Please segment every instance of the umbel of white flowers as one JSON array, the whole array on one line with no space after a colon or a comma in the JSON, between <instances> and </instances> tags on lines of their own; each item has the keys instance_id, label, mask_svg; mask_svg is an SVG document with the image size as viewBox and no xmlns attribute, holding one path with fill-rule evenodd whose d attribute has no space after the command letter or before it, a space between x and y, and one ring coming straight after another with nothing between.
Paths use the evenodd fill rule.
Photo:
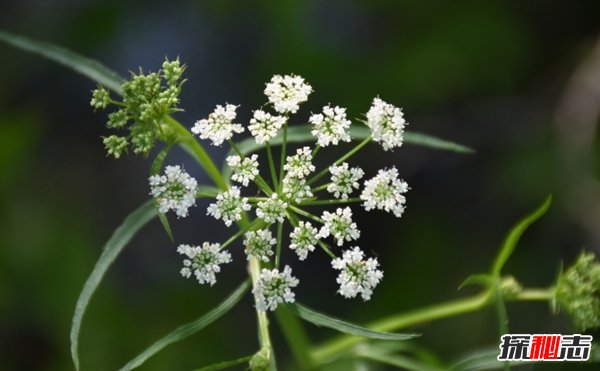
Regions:
<instances>
[{"instance_id":1,"label":"umbel of white flowers","mask_svg":"<svg viewBox=\"0 0 600 371\"><path fill-rule=\"evenodd\" d=\"M271 150L272 140L287 130L291 117L314 90L302 77L293 75L273 77L264 90L271 112L264 107L255 111L247 126L237 123L237 106L230 104L220 105L205 119L198 120L192 129L193 133L217 146L227 142L237 154L226 157L226 162L231 170L231 181L238 183L219 194L208 207L207 214L224 222L227 227L241 221L246 212L254 210L256 218L224 244L204 242L202 246L179 245L178 251L186 257L181 274L185 277L195 276L199 283L214 285L220 265L231 262L231 255L225 249L233 246L233 241L242 236L245 255L258 259L263 267L253 290L258 310L274 310L279 304L294 301L295 296L292 290L299 282L287 264L283 270L279 268L283 226L289 221L289 248L297 254L299 260L304 260L319 247L329 255L333 269L338 270L339 294L346 298L361 296L363 300L369 300L383 276L377 258L366 258L364 253L357 245L340 253L341 257L334 253L327 240L330 236L337 247L359 239L360 235L350 204L361 204L367 212L376 209L391 213L399 218L405 209L405 194L409 188L395 167L380 170L376 175L365 181L358 197L351 195L361 188L360 182L366 173L358 167L352 167L346 161L371 140L380 144L385 152L401 146L406 122L400 109L378 98L374 99L364 122L371 132L371 136L320 173L313 174L316 170L313 161L320 148L351 142L350 123L344 107L325 105L321 113L313 114L308 118L316 143L315 147L305 146L286 156L284 149L279 165L274 162ZM164 175L150 177L151 194L155 197L161 214L173 209L181 217L188 215L188 208L194 205L194 196L197 188L195 180L179 167L167 167ZM268 166L259 167L259 154L243 154L232 140L234 134L243 132L247 129L258 144L267 146ZM323 211L319 217L308 210L315 205L334 205L333 211ZM254 183L261 194L258 198L255 190L249 191L250 196L244 196L242 190ZM331 180L319 185L313 184L328 174ZM260 168L270 169L261 177ZM277 228L277 239L271 228Z\"/></svg>"}]
</instances>

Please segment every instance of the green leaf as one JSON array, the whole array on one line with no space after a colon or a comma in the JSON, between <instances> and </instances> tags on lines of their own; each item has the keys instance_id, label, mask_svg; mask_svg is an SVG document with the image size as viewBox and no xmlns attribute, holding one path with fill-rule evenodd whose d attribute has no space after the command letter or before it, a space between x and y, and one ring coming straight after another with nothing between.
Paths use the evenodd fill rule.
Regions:
<instances>
[{"instance_id":1,"label":"green leaf","mask_svg":"<svg viewBox=\"0 0 600 371\"><path fill-rule=\"evenodd\" d=\"M71 345L71 355L76 369L79 371L78 342L82 319L91 298L107 270L118 255L135 234L157 214L153 201L149 201L130 214L120 226L115 231L109 240L105 245L103 251L94 268L84 285L83 289L78 298L74 313L70 335Z\"/></svg>"},{"instance_id":2,"label":"green leaf","mask_svg":"<svg viewBox=\"0 0 600 371\"><path fill-rule=\"evenodd\" d=\"M541 205L533 212L518 222L509 232L492 266L491 274L496 277L500 277L500 272L503 267L513 252L520 238L528 227L546 213L552 202L552 197L550 194Z\"/></svg>"},{"instance_id":3,"label":"green leaf","mask_svg":"<svg viewBox=\"0 0 600 371\"><path fill-rule=\"evenodd\" d=\"M38 41L22 36L11 34L0 30L0 41L29 52L40 55L68 67L110 89L121 95L121 85L124 80L117 74L98 62L75 53L67 49L43 42Z\"/></svg>"},{"instance_id":4,"label":"green leaf","mask_svg":"<svg viewBox=\"0 0 600 371\"><path fill-rule=\"evenodd\" d=\"M247 362L251 360L253 356L252 355L250 356L242 357L235 360L221 362L217 363L195 370L196 371L213 371L220 370L241 364Z\"/></svg>"},{"instance_id":5,"label":"green leaf","mask_svg":"<svg viewBox=\"0 0 600 371\"><path fill-rule=\"evenodd\" d=\"M473 149L456 143L425 134L405 130L404 137L404 143L423 146L435 149L444 150L462 153L474 153ZM316 141L314 137L311 133L312 125L308 124L287 127L287 143L303 143ZM246 155L257 151L264 147L264 144L257 144L254 138L250 137L243 140L237 143L238 148L242 154ZM368 138L371 134L370 129L364 126L352 125L349 132L354 140L362 140ZM283 136L280 133L269 142L273 146L282 145ZM231 151L230 154L235 154Z\"/></svg>"},{"instance_id":6,"label":"green leaf","mask_svg":"<svg viewBox=\"0 0 600 371\"><path fill-rule=\"evenodd\" d=\"M194 321L179 327L164 337L155 342L120 369L123 370L130 370L138 367L151 357L170 344L180 341L194 334L215 321L229 311L239 302L250 286L249 282L245 281L228 297L219 305L201 317Z\"/></svg>"},{"instance_id":7,"label":"green leaf","mask_svg":"<svg viewBox=\"0 0 600 371\"><path fill-rule=\"evenodd\" d=\"M301 318L315 325L329 328L346 334L373 339L390 340L394 340L394 341L411 339L420 335L417 334L393 333L376 331L329 316L315 311L299 304L294 304L287 306L290 310Z\"/></svg>"},{"instance_id":8,"label":"green leaf","mask_svg":"<svg viewBox=\"0 0 600 371\"><path fill-rule=\"evenodd\" d=\"M485 287L487 287L494 283L494 278L488 274L474 274L469 276L462 282L458 288L458 290L460 290L464 287L471 285L479 285Z\"/></svg>"},{"instance_id":9,"label":"green leaf","mask_svg":"<svg viewBox=\"0 0 600 371\"><path fill-rule=\"evenodd\" d=\"M499 370L504 368L507 362L498 361L497 358L500 349L496 346L470 353L464 356L450 367L449 370L456 371ZM508 362L511 365L522 364L526 362Z\"/></svg>"},{"instance_id":10,"label":"green leaf","mask_svg":"<svg viewBox=\"0 0 600 371\"><path fill-rule=\"evenodd\" d=\"M168 144L159 152L153 161L153 162L150 169L150 175L156 175L160 173L162 169L163 165L165 159L172 147L172 144Z\"/></svg>"},{"instance_id":11,"label":"green leaf","mask_svg":"<svg viewBox=\"0 0 600 371\"><path fill-rule=\"evenodd\" d=\"M167 235L167 236L171 242L174 242L174 236L167 217L165 214L159 212L158 215L159 219L164 230Z\"/></svg>"}]
</instances>

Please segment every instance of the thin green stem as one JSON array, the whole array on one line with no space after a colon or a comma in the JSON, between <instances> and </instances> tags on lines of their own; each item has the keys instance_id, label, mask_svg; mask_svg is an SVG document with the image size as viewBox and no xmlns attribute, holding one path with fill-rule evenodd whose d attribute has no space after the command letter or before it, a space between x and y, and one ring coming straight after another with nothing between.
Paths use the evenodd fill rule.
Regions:
<instances>
[{"instance_id":1,"label":"thin green stem","mask_svg":"<svg viewBox=\"0 0 600 371\"><path fill-rule=\"evenodd\" d=\"M332 166L338 165L348 159L359 151L365 146L373 139L369 136L337 160L336 160ZM312 184L324 176L329 172L329 167L324 169L307 182L308 185Z\"/></svg>"},{"instance_id":2,"label":"thin green stem","mask_svg":"<svg viewBox=\"0 0 600 371\"><path fill-rule=\"evenodd\" d=\"M319 241L317 242L319 245L324 251L331 259L335 259L336 257L336 256L332 251L329 245L326 243L322 241Z\"/></svg>"},{"instance_id":3,"label":"thin green stem","mask_svg":"<svg viewBox=\"0 0 600 371\"><path fill-rule=\"evenodd\" d=\"M321 147L318 143L314 148L311 155L312 155L313 161L315 157L319 151L320 151Z\"/></svg>"},{"instance_id":4,"label":"thin green stem","mask_svg":"<svg viewBox=\"0 0 600 371\"><path fill-rule=\"evenodd\" d=\"M255 220L247 224L242 227L240 227L240 230L223 243L220 247L221 250L224 249L232 243L246 232L251 228L259 223L259 220Z\"/></svg>"},{"instance_id":5,"label":"thin green stem","mask_svg":"<svg viewBox=\"0 0 600 371\"><path fill-rule=\"evenodd\" d=\"M223 190L227 190L227 185L218 169L212 159L208 154L200 143L196 139L189 130L176 120L170 116L166 115L163 120L167 124L180 136L182 148L191 154L219 189Z\"/></svg>"},{"instance_id":6,"label":"thin green stem","mask_svg":"<svg viewBox=\"0 0 600 371\"><path fill-rule=\"evenodd\" d=\"M276 169L272 153L272 150L269 142L266 142L266 146L269 164L270 171L274 188L277 189L278 187L278 182Z\"/></svg>"},{"instance_id":7,"label":"thin green stem","mask_svg":"<svg viewBox=\"0 0 600 371\"><path fill-rule=\"evenodd\" d=\"M283 128L283 135L281 147L280 169L279 177L280 183L279 181L280 186L282 185L284 174L284 165L286 160L287 142L287 116L286 119L286 123L284 123Z\"/></svg>"},{"instance_id":8,"label":"thin green stem","mask_svg":"<svg viewBox=\"0 0 600 371\"><path fill-rule=\"evenodd\" d=\"M216 194L207 192L198 192L195 197L198 198L216 198Z\"/></svg>"},{"instance_id":9,"label":"thin green stem","mask_svg":"<svg viewBox=\"0 0 600 371\"><path fill-rule=\"evenodd\" d=\"M410 326L429 321L469 312L476 310L484 306L488 301L489 294L486 293L462 299L455 300L435 305L429 307L395 315L376 321L367 326L367 327L377 331L393 331ZM314 359L318 362L323 362L346 350L361 341L361 338L345 335L313 349L312 354Z\"/></svg>"},{"instance_id":10,"label":"thin green stem","mask_svg":"<svg viewBox=\"0 0 600 371\"><path fill-rule=\"evenodd\" d=\"M277 229L277 238L276 251L275 264L275 268L279 269L281 257L281 250L283 235L283 222L278 222Z\"/></svg>"},{"instance_id":11,"label":"thin green stem","mask_svg":"<svg viewBox=\"0 0 600 371\"><path fill-rule=\"evenodd\" d=\"M350 198L346 199L338 199L324 200L304 201L299 205L303 206L327 205L347 204L356 203L362 202L363 200L359 198Z\"/></svg>"},{"instance_id":12,"label":"thin green stem","mask_svg":"<svg viewBox=\"0 0 600 371\"><path fill-rule=\"evenodd\" d=\"M326 190L329 185L333 183L330 182L325 184L324 184L320 186L313 188L311 191L314 193L324 190Z\"/></svg>"},{"instance_id":13,"label":"thin green stem","mask_svg":"<svg viewBox=\"0 0 600 371\"><path fill-rule=\"evenodd\" d=\"M306 217L322 224L324 224L324 221L320 218L295 206L291 205L289 207L290 210L299 215Z\"/></svg>"}]
</instances>

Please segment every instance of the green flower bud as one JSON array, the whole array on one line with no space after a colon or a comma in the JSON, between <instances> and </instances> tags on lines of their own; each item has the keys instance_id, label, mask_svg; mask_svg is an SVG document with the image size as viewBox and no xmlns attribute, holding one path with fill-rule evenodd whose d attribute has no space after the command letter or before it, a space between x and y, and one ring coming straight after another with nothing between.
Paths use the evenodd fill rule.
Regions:
<instances>
[{"instance_id":1,"label":"green flower bud","mask_svg":"<svg viewBox=\"0 0 600 371\"><path fill-rule=\"evenodd\" d=\"M116 111L109 114L108 117L107 127L113 129L119 129L125 127L127 123L128 119L127 113L126 110L122 109L117 111Z\"/></svg>"},{"instance_id":2,"label":"green flower bud","mask_svg":"<svg viewBox=\"0 0 600 371\"><path fill-rule=\"evenodd\" d=\"M111 155L118 159L127 148L128 143L126 138L117 136L112 134L111 136L103 138L103 142L107 151L109 155Z\"/></svg>"},{"instance_id":3,"label":"green flower bud","mask_svg":"<svg viewBox=\"0 0 600 371\"><path fill-rule=\"evenodd\" d=\"M91 102L90 100L90 105L96 109L103 109L107 107L110 103L111 99L109 93L104 87L100 86L97 89L93 90L92 97Z\"/></svg>"},{"instance_id":4,"label":"green flower bud","mask_svg":"<svg viewBox=\"0 0 600 371\"><path fill-rule=\"evenodd\" d=\"M523 291L523 288L519 282L512 276L502 277L499 287L501 293L503 297L508 299L513 298Z\"/></svg>"},{"instance_id":5,"label":"green flower bud","mask_svg":"<svg viewBox=\"0 0 600 371\"><path fill-rule=\"evenodd\" d=\"M596 328L600 327L600 264L593 253L583 252L576 261L560 278L557 286L556 297L557 304L565 310L572 318L577 329L584 331L588 329Z\"/></svg>"}]
</instances>

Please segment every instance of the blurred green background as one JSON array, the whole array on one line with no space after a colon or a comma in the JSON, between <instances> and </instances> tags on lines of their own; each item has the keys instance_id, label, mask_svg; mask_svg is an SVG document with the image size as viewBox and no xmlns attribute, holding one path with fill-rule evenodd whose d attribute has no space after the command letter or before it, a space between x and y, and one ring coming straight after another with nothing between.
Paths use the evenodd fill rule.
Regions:
<instances>
[{"instance_id":1,"label":"blurred green background","mask_svg":"<svg viewBox=\"0 0 600 371\"><path fill-rule=\"evenodd\" d=\"M366 112L374 95L402 107L411 129L460 142L478 150L473 156L447 153L407 145L392 153L373 146L355 161L371 176L380 167L396 165L411 187L405 215L399 220L385 213L358 213L357 221L363 232L359 245L379 258L386 276L370 302L348 301L335 294L335 273L322 253L299 265L293 256L285 256L302 282L297 291L298 300L322 311L360 322L467 294L456 289L466 276L486 270L508 228L552 192L556 199L551 211L526 234L506 269L528 287L552 284L562 260L569 263L582 248L597 251L600 245L600 156L597 130L600 101L600 1L315 1L183 1L179 2L27 0L0 2L0 29L57 44L99 60L123 75L134 69L157 70L165 56L178 57L189 66L181 104L186 111L176 116L188 126L223 102L240 104L243 120L264 101L261 90L274 73L302 74L316 90L300 114L303 118L328 103L347 107L351 118ZM0 53L0 370L71 370L67 335L77 295L110 233L129 212L148 199L148 161L131 155L118 161L106 157L99 137L109 134L104 127L105 114L89 108L90 92L96 85L69 70L2 44ZM179 278L180 258L156 221L140 233L115 263L93 300L82 327L81 354L84 369L116 370L151 342L180 324L192 320L222 300L245 276L244 257L238 250L213 289ZM258 348L252 304L248 298L223 320L152 358L142 370L185 370L251 353ZM447 363L468 351L498 344L495 312L485 311L420 326L414 330L425 334L418 341ZM551 315L545 303L510 304L511 330L516 333L573 332L566 317ZM177 242L188 243L223 239L230 231L203 213L208 202L200 201L189 218L172 223ZM183 163L202 183L208 179L180 152L173 152L166 162ZM283 370L292 369L278 329L274 330L276 349ZM334 333L307 325L312 339L323 340ZM323 152L321 167L336 151ZM225 149L210 150L221 161Z\"/></svg>"}]
</instances>

